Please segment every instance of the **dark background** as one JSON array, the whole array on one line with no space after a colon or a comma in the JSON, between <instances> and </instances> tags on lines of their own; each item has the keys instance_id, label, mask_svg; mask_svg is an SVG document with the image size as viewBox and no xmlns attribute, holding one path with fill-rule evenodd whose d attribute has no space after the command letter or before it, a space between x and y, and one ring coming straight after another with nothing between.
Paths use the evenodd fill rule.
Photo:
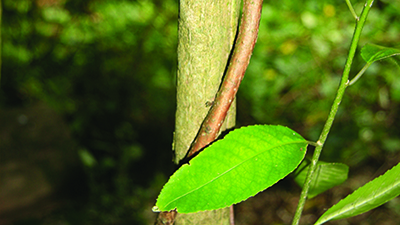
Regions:
<instances>
[{"instance_id":1,"label":"dark background","mask_svg":"<svg viewBox=\"0 0 400 225\"><path fill-rule=\"evenodd\" d=\"M37 224L151 224L156 216L151 209L160 190L174 169L171 149L174 126L178 2L174 0L140 0L136 1L94 0L89 1L73 0L3 0L2 43L2 75L0 97L0 224L32 225ZM265 2L258 41L250 65L238 94L237 126L256 124L280 124L292 128L309 140L317 140L332 103L345 61L355 23L344 1L300 1L282 0ZM306 205L303 222L312 223L330 206L360 186L389 169L400 161L400 103L400 67L389 59L373 64L356 84L348 88L322 155L324 161L345 163L350 166L349 179L343 184L309 201ZM289 224L293 215L301 189L289 178L235 207L237 224ZM371 11L360 42L360 47L369 42L391 47L400 47L400 2L396 0L376 1ZM400 199L397 198L375 210L351 219L338 221L330 224L398 224L400 220ZM358 54L353 65L352 78L365 64ZM364 1L353 1L356 10L359 14Z\"/></svg>"}]
</instances>

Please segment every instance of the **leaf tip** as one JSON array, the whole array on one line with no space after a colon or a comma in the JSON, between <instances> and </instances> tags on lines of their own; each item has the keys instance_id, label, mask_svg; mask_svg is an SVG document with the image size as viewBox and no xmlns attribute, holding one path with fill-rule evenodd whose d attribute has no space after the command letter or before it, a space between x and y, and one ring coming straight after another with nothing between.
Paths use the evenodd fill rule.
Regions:
<instances>
[{"instance_id":1,"label":"leaf tip","mask_svg":"<svg viewBox=\"0 0 400 225\"><path fill-rule=\"evenodd\" d=\"M159 208L157 206L153 206L152 209L153 212L161 212Z\"/></svg>"}]
</instances>

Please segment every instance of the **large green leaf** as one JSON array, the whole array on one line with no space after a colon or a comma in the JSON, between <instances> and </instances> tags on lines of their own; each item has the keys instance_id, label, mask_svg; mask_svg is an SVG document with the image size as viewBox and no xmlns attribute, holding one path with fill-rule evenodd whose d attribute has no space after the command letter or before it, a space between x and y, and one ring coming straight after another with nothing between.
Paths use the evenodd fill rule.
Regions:
<instances>
[{"instance_id":1,"label":"large green leaf","mask_svg":"<svg viewBox=\"0 0 400 225\"><path fill-rule=\"evenodd\" d=\"M380 60L393 56L400 55L400 49L386 47L367 43L361 50L361 55L364 60L368 63L372 63L376 61Z\"/></svg>"},{"instance_id":2,"label":"large green leaf","mask_svg":"<svg viewBox=\"0 0 400 225\"><path fill-rule=\"evenodd\" d=\"M308 192L308 198L312 198L325 191L344 182L347 178L349 169L347 165L340 163L331 163L318 161L316 170L312 179L310 188ZM299 172L295 178L296 183L301 187L302 187L306 178L309 169L309 165L304 162L297 169Z\"/></svg>"},{"instance_id":3,"label":"large green leaf","mask_svg":"<svg viewBox=\"0 0 400 225\"><path fill-rule=\"evenodd\" d=\"M242 201L269 187L292 172L301 162L306 152L307 141L298 134L287 127L268 125L257 125L242 128L232 131L221 140L217 141L191 160L188 164L183 165L170 179L163 188L158 198L154 211L168 211L174 209L181 213L189 213L222 208Z\"/></svg>"},{"instance_id":4,"label":"large green leaf","mask_svg":"<svg viewBox=\"0 0 400 225\"><path fill-rule=\"evenodd\" d=\"M383 175L377 178L358 189L325 212L317 221L315 224L316 225L322 224L328 221L333 220L341 219L350 217L355 216L368 211L377 207L383 204L392 199L400 194L400 163L390 170Z\"/></svg>"}]
</instances>

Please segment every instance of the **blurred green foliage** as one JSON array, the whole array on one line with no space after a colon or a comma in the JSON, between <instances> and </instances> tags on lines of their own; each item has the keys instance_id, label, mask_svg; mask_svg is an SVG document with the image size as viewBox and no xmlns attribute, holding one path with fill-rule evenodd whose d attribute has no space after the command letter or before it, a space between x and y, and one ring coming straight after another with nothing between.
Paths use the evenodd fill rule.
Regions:
<instances>
[{"instance_id":1,"label":"blurred green foliage","mask_svg":"<svg viewBox=\"0 0 400 225\"><path fill-rule=\"evenodd\" d=\"M355 22L346 5L333 1L309 1L301 6L295 2L269 3L264 5L259 38L239 95L239 122L246 124L261 123L286 125L297 130L308 139L317 140L327 116L340 80ZM322 156L327 161L337 160L352 165L374 159L380 164L386 160L387 154L394 154L400 149L396 143L400 140L397 128L399 101L398 94L399 90L400 71L398 66L387 60L373 64L362 79L348 89ZM400 25L393 22L398 20L400 3L393 0L377 1L371 12L361 38L360 47L369 42L391 47L400 46ZM358 54L353 65L352 76L355 76L365 63ZM353 5L359 14L364 1L359 1Z\"/></svg>"},{"instance_id":2,"label":"blurred green foliage","mask_svg":"<svg viewBox=\"0 0 400 225\"><path fill-rule=\"evenodd\" d=\"M0 103L2 107L22 107L37 101L43 101L63 116L80 148L71 150L80 156L87 177L88 197L81 206L84 210L74 210L59 212L61 218L71 224L145 224L146 211L150 211L155 197L172 169L172 154L171 149L175 104L175 84L178 2L174 0L98 0L94 1L64 0L3 0L2 55L3 64ZM341 75L355 22L344 1L311 1L301 2L284 0L277 2L269 1L264 4L259 37L251 62L238 96L238 124L279 124L288 126L311 140L316 140L328 114ZM345 163L352 167L361 167L371 163L378 166L391 158L400 155L399 117L400 87L399 67L387 60L372 64L362 79L348 89L322 156L325 161L337 161ZM383 0L375 3L361 38L361 46L369 42L391 47L400 46L399 0ZM361 58L357 56L351 74L355 75L364 64ZM353 2L358 14L364 1Z\"/></svg>"},{"instance_id":3,"label":"blurred green foliage","mask_svg":"<svg viewBox=\"0 0 400 225\"><path fill-rule=\"evenodd\" d=\"M111 224L142 223L144 206L156 193L166 178L160 177L160 171L168 174L172 167L172 154L170 150L173 128L174 106L174 77L176 65L177 11L177 1L72 1L22 1L4 0L3 5L3 73L1 103L3 107L13 107L26 105L38 100L45 102L62 115L69 125L72 134L82 148L78 150L70 149L79 153L85 168L87 183L89 187L88 200L84 205L81 222L92 224Z\"/></svg>"}]
</instances>

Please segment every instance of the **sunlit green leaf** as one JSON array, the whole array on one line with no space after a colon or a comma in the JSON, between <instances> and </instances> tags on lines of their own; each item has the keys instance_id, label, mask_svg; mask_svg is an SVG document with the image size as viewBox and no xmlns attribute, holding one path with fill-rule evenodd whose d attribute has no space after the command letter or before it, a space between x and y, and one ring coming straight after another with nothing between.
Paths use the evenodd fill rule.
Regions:
<instances>
[{"instance_id":1,"label":"sunlit green leaf","mask_svg":"<svg viewBox=\"0 0 400 225\"><path fill-rule=\"evenodd\" d=\"M377 178L358 189L325 212L318 220L315 224L317 225L322 224L328 221L346 218L358 215L362 213L366 212L379 206L394 198L400 194L400 163L390 170L383 175Z\"/></svg>"},{"instance_id":2,"label":"sunlit green leaf","mask_svg":"<svg viewBox=\"0 0 400 225\"><path fill-rule=\"evenodd\" d=\"M387 58L393 56L395 56L400 55L400 49L386 47L373 44L366 44L361 50L361 55L364 60L368 63L370 63Z\"/></svg>"},{"instance_id":3,"label":"sunlit green leaf","mask_svg":"<svg viewBox=\"0 0 400 225\"><path fill-rule=\"evenodd\" d=\"M347 178L349 169L347 165L340 163L330 163L319 161L316 170L314 174L308 194L308 198L312 198L325 191L344 182ZM302 187L306 178L308 172L309 166L304 161L297 170L300 171L295 178L296 183L301 187Z\"/></svg>"},{"instance_id":4,"label":"sunlit green leaf","mask_svg":"<svg viewBox=\"0 0 400 225\"><path fill-rule=\"evenodd\" d=\"M258 125L241 128L231 132L222 139L216 142L192 159L189 163L184 165L172 176L161 192L157 200L156 207L152 210L167 211L174 209L181 213L188 213L207 210L212 210L225 207L242 201L269 187L292 172L300 163L304 157L307 145L307 141L298 134L287 127L279 126Z\"/></svg>"}]
</instances>

